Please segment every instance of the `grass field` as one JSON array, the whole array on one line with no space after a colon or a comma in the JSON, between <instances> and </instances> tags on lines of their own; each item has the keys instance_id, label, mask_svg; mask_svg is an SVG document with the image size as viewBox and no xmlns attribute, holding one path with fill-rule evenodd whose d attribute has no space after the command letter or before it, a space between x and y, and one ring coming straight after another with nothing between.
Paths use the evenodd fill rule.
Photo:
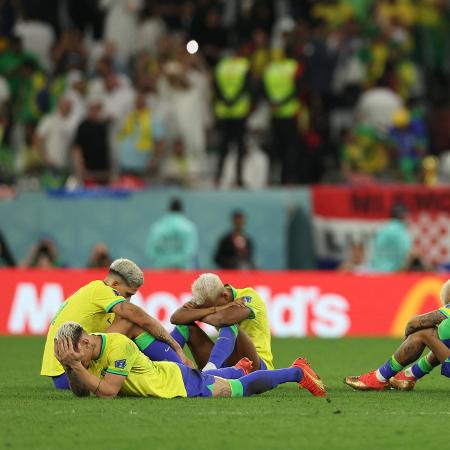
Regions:
<instances>
[{"instance_id":1,"label":"grass field","mask_svg":"<svg viewBox=\"0 0 450 450\"><path fill-rule=\"evenodd\" d=\"M450 412L448 404L448 381L437 371L421 382L414 392L355 392L342 384L344 375L360 373L382 363L392 352L398 341L387 339L344 339L340 340L294 339L276 339L272 344L278 367L289 365L297 355L306 355L329 388L329 401L314 397L293 385L286 385L257 397L238 399L180 399L168 400L127 398L108 400L93 398L77 399L68 392L56 392L48 379L38 376L43 340L39 338L4 338L0 339L0 449L7 449L189 449L421 449L443 449L449 444L446 434Z\"/></svg>"}]
</instances>

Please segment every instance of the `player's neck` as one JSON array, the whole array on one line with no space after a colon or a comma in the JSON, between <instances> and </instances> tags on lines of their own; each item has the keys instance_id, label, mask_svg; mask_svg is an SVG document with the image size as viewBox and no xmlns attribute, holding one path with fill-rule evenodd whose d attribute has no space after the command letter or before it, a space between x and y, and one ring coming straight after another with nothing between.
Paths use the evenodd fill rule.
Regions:
<instances>
[{"instance_id":1,"label":"player's neck","mask_svg":"<svg viewBox=\"0 0 450 450\"><path fill-rule=\"evenodd\" d=\"M92 354L91 359L94 360L98 359L100 356L101 349L102 345L102 336L95 335L91 335L90 344L92 352Z\"/></svg>"}]
</instances>

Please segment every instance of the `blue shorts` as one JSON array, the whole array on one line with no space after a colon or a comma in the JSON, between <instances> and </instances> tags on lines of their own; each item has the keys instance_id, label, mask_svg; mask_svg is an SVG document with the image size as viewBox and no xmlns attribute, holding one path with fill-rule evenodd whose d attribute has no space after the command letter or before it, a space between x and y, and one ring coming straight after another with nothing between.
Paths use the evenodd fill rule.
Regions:
<instances>
[{"instance_id":1,"label":"blue shorts","mask_svg":"<svg viewBox=\"0 0 450 450\"><path fill-rule=\"evenodd\" d=\"M259 370L268 370L267 367L266 363L260 358L260 365Z\"/></svg>"},{"instance_id":2,"label":"blue shorts","mask_svg":"<svg viewBox=\"0 0 450 450\"><path fill-rule=\"evenodd\" d=\"M62 390L66 390L70 389L69 381L67 377L66 373L60 374L62 375L52 377L53 382L56 389Z\"/></svg>"},{"instance_id":3,"label":"blue shorts","mask_svg":"<svg viewBox=\"0 0 450 450\"><path fill-rule=\"evenodd\" d=\"M194 397L212 397L212 391L215 380L214 376L206 374L196 369L192 369L182 364L177 364L180 368L182 375L186 391L189 398Z\"/></svg>"}]
</instances>

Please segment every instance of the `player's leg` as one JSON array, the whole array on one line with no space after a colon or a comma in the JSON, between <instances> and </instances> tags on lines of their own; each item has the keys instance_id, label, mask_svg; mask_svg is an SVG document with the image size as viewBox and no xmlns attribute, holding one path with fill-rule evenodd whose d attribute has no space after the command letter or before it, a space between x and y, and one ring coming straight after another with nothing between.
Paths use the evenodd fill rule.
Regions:
<instances>
[{"instance_id":1,"label":"player's leg","mask_svg":"<svg viewBox=\"0 0 450 450\"><path fill-rule=\"evenodd\" d=\"M210 370L203 370L202 372L209 375L221 377L227 379L237 379L247 375L252 372L253 365L251 361L247 358L242 358L237 364L231 367L222 368Z\"/></svg>"},{"instance_id":2,"label":"player's leg","mask_svg":"<svg viewBox=\"0 0 450 450\"><path fill-rule=\"evenodd\" d=\"M179 363L183 362L181 360L174 350L166 343L158 340L149 333L126 319L116 316L113 324L105 331L109 333L112 332L124 334L135 342L139 349L149 358L154 361L170 361Z\"/></svg>"},{"instance_id":3,"label":"player's leg","mask_svg":"<svg viewBox=\"0 0 450 450\"><path fill-rule=\"evenodd\" d=\"M209 356L208 361L203 370L204 371L214 370L223 367L224 363L230 356L234 350L239 330L237 325L233 325L220 328L218 337L213 347Z\"/></svg>"},{"instance_id":4,"label":"player's leg","mask_svg":"<svg viewBox=\"0 0 450 450\"><path fill-rule=\"evenodd\" d=\"M214 397L224 396L227 397L244 397L259 394L275 388L281 384L292 382L296 382L303 388L307 389L315 396L325 396L326 392L325 387L317 375L303 358L298 358L290 368L271 370L256 371L237 380L228 380L231 391L227 390L225 384L220 378L216 378L216 382L213 388L212 393Z\"/></svg>"},{"instance_id":5,"label":"player's leg","mask_svg":"<svg viewBox=\"0 0 450 450\"><path fill-rule=\"evenodd\" d=\"M241 328L239 330L233 352L226 361L226 365L229 366L235 365L238 361L245 357L249 359L253 362L253 371L268 369L264 363L260 358L252 341L247 334Z\"/></svg>"},{"instance_id":6,"label":"player's leg","mask_svg":"<svg viewBox=\"0 0 450 450\"><path fill-rule=\"evenodd\" d=\"M204 331L196 324L181 326L182 327L177 326L176 329L179 333L176 337L174 332L172 335L176 340L180 339L179 343L182 348L186 344L187 344L196 363L199 368L203 368L207 363L214 345L212 341ZM181 341L180 335L184 338Z\"/></svg>"},{"instance_id":7,"label":"player's leg","mask_svg":"<svg viewBox=\"0 0 450 450\"><path fill-rule=\"evenodd\" d=\"M52 377L53 382L56 389L61 390L69 390L70 388L69 381L67 376L66 373L60 374L62 375Z\"/></svg>"},{"instance_id":8,"label":"player's leg","mask_svg":"<svg viewBox=\"0 0 450 450\"><path fill-rule=\"evenodd\" d=\"M351 387L358 390L381 390L388 389L390 385L388 380L404 369L404 367L417 360L421 355L426 346L421 335L417 333L413 333L405 340L391 357L381 366L376 370L364 374L359 376L349 376L344 379L344 382Z\"/></svg>"}]
</instances>

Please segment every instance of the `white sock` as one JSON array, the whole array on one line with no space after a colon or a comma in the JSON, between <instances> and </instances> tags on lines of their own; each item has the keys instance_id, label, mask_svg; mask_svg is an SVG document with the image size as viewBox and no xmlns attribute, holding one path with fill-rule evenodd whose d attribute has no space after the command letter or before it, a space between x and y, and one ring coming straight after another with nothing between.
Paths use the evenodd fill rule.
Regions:
<instances>
[{"instance_id":1,"label":"white sock","mask_svg":"<svg viewBox=\"0 0 450 450\"><path fill-rule=\"evenodd\" d=\"M412 371L412 367L413 366L409 367L404 371L406 376L409 377L414 377L415 379L415 376L413 372Z\"/></svg>"},{"instance_id":2,"label":"white sock","mask_svg":"<svg viewBox=\"0 0 450 450\"><path fill-rule=\"evenodd\" d=\"M216 370L217 368L215 364L210 362L208 362L202 370L202 372L205 371L212 370Z\"/></svg>"},{"instance_id":3,"label":"white sock","mask_svg":"<svg viewBox=\"0 0 450 450\"><path fill-rule=\"evenodd\" d=\"M376 370L375 374L378 381L382 382L386 382L387 381L386 378L383 377L379 370Z\"/></svg>"}]
</instances>

